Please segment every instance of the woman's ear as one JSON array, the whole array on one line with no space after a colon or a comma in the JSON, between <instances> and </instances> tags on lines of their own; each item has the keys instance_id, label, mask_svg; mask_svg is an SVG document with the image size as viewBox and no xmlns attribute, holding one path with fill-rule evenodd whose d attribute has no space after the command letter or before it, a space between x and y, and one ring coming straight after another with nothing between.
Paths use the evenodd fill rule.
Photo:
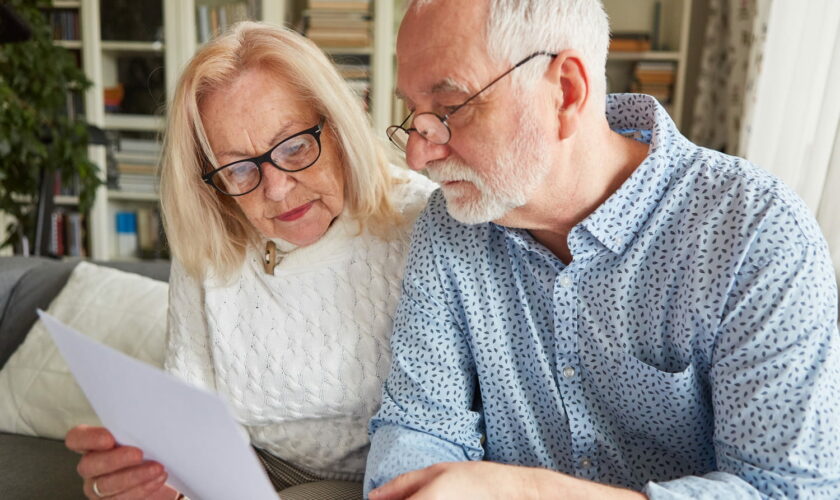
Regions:
<instances>
[{"instance_id":1,"label":"woman's ear","mask_svg":"<svg viewBox=\"0 0 840 500\"><path fill-rule=\"evenodd\" d=\"M566 50L557 54L549 65L548 74L551 83L556 86L556 94L555 104L557 116L559 123L559 139L565 139L573 135L576 131L587 104L590 92L590 82L588 72L581 55L576 50Z\"/></svg>"}]
</instances>

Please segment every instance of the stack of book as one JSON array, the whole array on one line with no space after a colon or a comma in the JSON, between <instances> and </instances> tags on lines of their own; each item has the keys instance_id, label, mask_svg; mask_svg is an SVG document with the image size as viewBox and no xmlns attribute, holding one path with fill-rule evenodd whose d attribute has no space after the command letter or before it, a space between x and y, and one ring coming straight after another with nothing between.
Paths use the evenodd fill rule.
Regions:
<instances>
[{"instance_id":1,"label":"stack of book","mask_svg":"<svg viewBox=\"0 0 840 500\"><path fill-rule=\"evenodd\" d=\"M80 40L81 36L79 20L79 13L77 9L56 9L49 12L50 21L53 31L53 40Z\"/></svg>"},{"instance_id":2,"label":"stack of book","mask_svg":"<svg viewBox=\"0 0 840 500\"><path fill-rule=\"evenodd\" d=\"M643 61L636 64L634 72L634 81L631 87L631 91L650 95L658 99L663 105L667 106L671 104L673 95L673 84L675 83L676 67L676 63L671 61Z\"/></svg>"},{"instance_id":3,"label":"stack of book","mask_svg":"<svg viewBox=\"0 0 840 500\"><path fill-rule=\"evenodd\" d=\"M50 217L50 232L49 251L51 255L58 256L83 257L86 255L84 240L85 233L84 228L84 216L78 212L60 208L53 211Z\"/></svg>"},{"instance_id":4,"label":"stack of book","mask_svg":"<svg viewBox=\"0 0 840 500\"><path fill-rule=\"evenodd\" d=\"M339 72L353 90L363 101L366 108L369 104L370 90L370 79L371 75L370 66L370 55L355 55L349 56L345 55L343 56L334 56L334 61Z\"/></svg>"},{"instance_id":5,"label":"stack of book","mask_svg":"<svg viewBox=\"0 0 840 500\"><path fill-rule=\"evenodd\" d=\"M120 148L118 154L116 188L121 191L142 194L152 194L158 192L157 166L160 154L160 144L152 140L126 138L119 138Z\"/></svg>"},{"instance_id":6,"label":"stack of book","mask_svg":"<svg viewBox=\"0 0 840 500\"><path fill-rule=\"evenodd\" d=\"M219 5L196 5L197 40L201 44L205 43L214 37L225 31L235 23L249 19L248 5L241 0L240 2L231 2Z\"/></svg>"},{"instance_id":7,"label":"stack of book","mask_svg":"<svg viewBox=\"0 0 840 500\"><path fill-rule=\"evenodd\" d=\"M163 258L168 258L167 246L162 228L160 211L154 207L144 208L116 212L116 227L117 235L115 239L117 246L117 255L122 258L140 258L144 259Z\"/></svg>"},{"instance_id":8,"label":"stack of book","mask_svg":"<svg viewBox=\"0 0 840 500\"><path fill-rule=\"evenodd\" d=\"M308 0L308 8L304 13L304 34L320 46L324 48L359 48L368 47L372 44L370 10L371 4L370 0Z\"/></svg>"},{"instance_id":9,"label":"stack of book","mask_svg":"<svg viewBox=\"0 0 840 500\"><path fill-rule=\"evenodd\" d=\"M610 39L609 52L643 52L650 51L652 47L651 38L648 33L631 33L614 33Z\"/></svg>"}]
</instances>

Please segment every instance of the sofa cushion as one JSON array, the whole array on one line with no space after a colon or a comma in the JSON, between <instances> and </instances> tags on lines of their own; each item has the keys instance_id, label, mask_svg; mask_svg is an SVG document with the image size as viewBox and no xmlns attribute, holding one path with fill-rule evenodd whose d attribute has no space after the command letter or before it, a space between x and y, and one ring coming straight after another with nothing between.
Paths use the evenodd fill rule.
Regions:
<instances>
[{"instance_id":1,"label":"sofa cushion","mask_svg":"<svg viewBox=\"0 0 840 500\"><path fill-rule=\"evenodd\" d=\"M0 259L0 300L2 304L0 320L0 367L4 366L7 360L23 341L37 318L36 309L45 309L61 290L76 264L75 262L65 262L39 258L11 257Z\"/></svg>"},{"instance_id":2,"label":"sofa cushion","mask_svg":"<svg viewBox=\"0 0 840 500\"><path fill-rule=\"evenodd\" d=\"M132 357L159 367L163 365L168 287L166 283L126 272L81 262L73 270L65 286L49 306L48 312L69 326ZM78 424L98 425L99 422L42 323L37 321L21 345L0 371L0 421L0 430L21 434L61 439L69 429Z\"/></svg>"},{"instance_id":3,"label":"sofa cushion","mask_svg":"<svg viewBox=\"0 0 840 500\"><path fill-rule=\"evenodd\" d=\"M68 450L61 441L10 434L0 433L0 496L5 500L41 499L60 500L70 500L85 499L82 489L82 481L76 472L76 467L81 456Z\"/></svg>"}]
</instances>

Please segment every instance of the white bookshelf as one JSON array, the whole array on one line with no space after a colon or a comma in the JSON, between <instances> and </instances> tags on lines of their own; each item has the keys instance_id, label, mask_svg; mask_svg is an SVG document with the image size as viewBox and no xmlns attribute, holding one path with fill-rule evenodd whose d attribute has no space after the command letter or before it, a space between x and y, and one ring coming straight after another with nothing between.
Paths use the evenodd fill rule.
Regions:
<instances>
[{"instance_id":1,"label":"white bookshelf","mask_svg":"<svg viewBox=\"0 0 840 500\"><path fill-rule=\"evenodd\" d=\"M675 77L672 93L671 114L678 127L682 126L685 99L686 71L688 56L689 35L691 23L692 0L634 0L630 2L626 0L604 0L604 5L610 19L610 27L612 33L632 32L641 33L646 32L651 33L654 28L654 14L655 4L660 3L661 13L659 20L659 38L661 45L658 50L639 52L623 52L611 51L608 58L607 71L611 92L626 92L632 78L632 68L635 63L645 61L665 61L674 62L676 66Z\"/></svg>"}]
</instances>

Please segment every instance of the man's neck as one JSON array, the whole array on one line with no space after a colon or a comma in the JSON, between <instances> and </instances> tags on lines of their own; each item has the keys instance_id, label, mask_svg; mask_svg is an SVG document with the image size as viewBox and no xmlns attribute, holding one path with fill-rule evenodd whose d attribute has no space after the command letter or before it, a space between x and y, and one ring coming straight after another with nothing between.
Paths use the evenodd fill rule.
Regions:
<instances>
[{"instance_id":1,"label":"man's neck","mask_svg":"<svg viewBox=\"0 0 840 500\"><path fill-rule=\"evenodd\" d=\"M526 229L542 244L568 265L573 257L568 246L567 237L572 228L603 204L630 176L647 155L649 146L611 131L605 120L595 133L590 140L583 140L565 157L557 159L557 167L553 169L526 205L515 210L496 222L501 225Z\"/></svg>"}]
</instances>

